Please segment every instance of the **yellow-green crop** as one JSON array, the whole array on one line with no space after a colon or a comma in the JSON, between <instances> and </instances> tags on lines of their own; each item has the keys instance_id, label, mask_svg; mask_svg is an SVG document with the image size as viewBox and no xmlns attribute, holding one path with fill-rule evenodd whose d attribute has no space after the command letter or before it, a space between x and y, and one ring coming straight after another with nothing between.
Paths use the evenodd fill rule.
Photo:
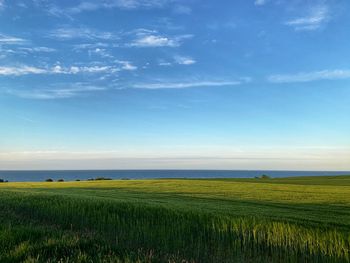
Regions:
<instances>
[{"instance_id":1,"label":"yellow-green crop","mask_svg":"<svg viewBox=\"0 0 350 263\"><path fill-rule=\"evenodd\" d=\"M139 262L225 262L348 262L350 243L350 177L326 177L274 179L229 179L197 180L175 179L153 180L128 180L46 183L0 183L0 262L58 262Z\"/></svg>"}]
</instances>

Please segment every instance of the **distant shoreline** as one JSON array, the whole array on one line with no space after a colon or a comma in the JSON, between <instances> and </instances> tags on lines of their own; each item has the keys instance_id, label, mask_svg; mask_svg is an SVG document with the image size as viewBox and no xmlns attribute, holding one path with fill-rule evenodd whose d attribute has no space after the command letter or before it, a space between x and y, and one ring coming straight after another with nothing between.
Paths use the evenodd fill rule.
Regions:
<instances>
[{"instance_id":1,"label":"distant shoreline","mask_svg":"<svg viewBox=\"0 0 350 263\"><path fill-rule=\"evenodd\" d=\"M0 170L0 179L6 180L10 182L42 182L48 179L55 181L62 179L65 181L87 180L96 178L125 179L222 179L237 178L244 179L258 177L264 174L274 178L298 177L327 176L335 176L350 175L350 171L303 171L253 170L46 170L48 171L42 170Z\"/></svg>"}]
</instances>

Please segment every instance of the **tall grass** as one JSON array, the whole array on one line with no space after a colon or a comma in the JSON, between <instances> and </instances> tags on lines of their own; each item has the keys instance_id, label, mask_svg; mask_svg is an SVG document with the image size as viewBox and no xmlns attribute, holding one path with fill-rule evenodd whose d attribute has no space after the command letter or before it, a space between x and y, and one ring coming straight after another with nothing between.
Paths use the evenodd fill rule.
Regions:
<instances>
[{"instance_id":1,"label":"tall grass","mask_svg":"<svg viewBox=\"0 0 350 263\"><path fill-rule=\"evenodd\" d=\"M154 205L143 205L135 203L64 196L41 193L37 194L3 190L0 194L0 206L2 225L0 233L0 244L12 249L10 254L0 250L0 262L11 259L16 263L16 257L22 259L25 255L35 262L45 262L60 255L65 262L96 262L97 258L100 262L124 262L128 261L139 262L325 262L349 262L350 236L348 232L333 230L327 227L307 227L307 223L299 224L282 221L273 221L256 217L236 217L210 214L203 212L166 208ZM30 250L25 241L35 239L35 235L48 236L53 235L51 239L51 247L55 247L54 251L44 253L34 249ZM17 229L24 226L30 234L16 239L16 235L21 235ZM44 230L31 232L38 226L45 226ZM44 242L46 249L50 239ZM55 231L62 234L54 235Z\"/></svg>"}]
</instances>

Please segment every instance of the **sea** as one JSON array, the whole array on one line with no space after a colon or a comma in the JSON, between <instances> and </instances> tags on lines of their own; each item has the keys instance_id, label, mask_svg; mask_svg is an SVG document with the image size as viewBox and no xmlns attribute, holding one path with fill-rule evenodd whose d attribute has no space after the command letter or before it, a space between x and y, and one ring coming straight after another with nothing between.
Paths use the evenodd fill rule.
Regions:
<instances>
[{"instance_id":1,"label":"sea","mask_svg":"<svg viewBox=\"0 0 350 263\"><path fill-rule=\"evenodd\" d=\"M18 171L0 170L0 179L8 180L10 182L42 182L49 178L55 180L62 179L66 181L85 180L101 177L116 179L149 179L184 178L253 178L265 174L273 178L277 178L301 176L321 176L350 175L350 171L291 171L248 170L49 170L45 171L41 170L36 171L32 170L22 170Z\"/></svg>"}]
</instances>

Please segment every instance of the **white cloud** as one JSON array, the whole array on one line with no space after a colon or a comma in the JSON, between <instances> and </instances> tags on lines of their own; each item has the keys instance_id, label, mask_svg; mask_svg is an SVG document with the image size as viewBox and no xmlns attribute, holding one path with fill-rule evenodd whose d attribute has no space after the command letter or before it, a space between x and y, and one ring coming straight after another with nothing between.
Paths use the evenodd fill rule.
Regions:
<instances>
[{"instance_id":1,"label":"white cloud","mask_svg":"<svg viewBox=\"0 0 350 263\"><path fill-rule=\"evenodd\" d=\"M26 42L28 42L24 39L20 38L6 35L2 34L0 34L0 44L22 44Z\"/></svg>"},{"instance_id":2,"label":"white cloud","mask_svg":"<svg viewBox=\"0 0 350 263\"><path fill-rule=\"evenodd\" d=\"M242 83L241 81L191 81L193 82L190 81L186 82L165 82L149 83L145 83L137 84L133 85L134 88L145 89L181 89L185 88L204 87L210 87L229 86L238 85Z\"/></svg>"},{"instance_id":3,"label":"white cloud","mask_svg":"<svg viewBox=\"0 0 350 263\"><path fill-rule=\"evenodd\" d=\"M26 66L12 67L0 66L0 75L10 76L9 75L17 76L31 74L43 74L47 73L47 70L45 69L29 66Z\"/></svg>"},{"instance_id":4,"label":"white cloud","mask_svg":"<svg viewBox=\"0 0 350 263\"><path fill-rule=\"evenodd\" d=\"M98 43L92 43L78 44L74 45L74 49L76 50L85 49L92 49L101 48L105 48L109 46L109 44L100 42L96 42Z\"/></svg>"},{"instance_id":5,"label":"white cloud","mask_svg":"<svg viewBox=\"0 0 350 263\"><path fill-rule=\"evenodd\" d=\"M103 32L87 28L73 28L67 27L65 28L59 28L49 33L49 37L54 38L61 40L67 40L79 38L84 39L95 39L110 40L114 40L119 38L114 34L110 32Z\"/></svg>"},{"instance_id":6,"label":"white cloud","mask_svg":"<svg viewBox=\"0 0 350 263\"><path fill-rule=\"evenodd\" d=\"M340 69L336 70L327 70L308 72L303 72L295 74L290 74L272 75L268 77L268 81L275 83L282 83L303 82L307 82L321 80L327 80L346 79L350 78L350 70L344 69L338 70Z\"/></svg>"},{"instance_id":7,"label":"white cloud","mask_svg":"<svg viewBox=\"0 0 350 263\"><path fill-rule=\"evenodd\" d=\"M172 63L170 62L165 61L161 60L160 60L158 64L160 66L172 66Z\"/></svg>"},{"instance_id":8,"label":"white cloud","mask_svg":"<svg viewBox=\"0 0 350 263\"><path fill-rule=\"evenodd\" d=\"M168 36L163 36L154 31L143 29L139 29L136 33L136 38L133 42L129 44L129 46L138 47L177 47L181 45L183 40L187 39L192 37L192 35L188 35Z\"/></svg>"},{"instance_id":9,"label":"white cloud","mask_svg":"<svg viewBox=\"0 0 350 263\"><path fill-rule=\"evenodd\" d=\"M121 65L121 69L123 70L132 71L137 70L137 66L135 66L129 61L120 60L116 60L115 62Z\"/></svg>"},{"instance_id":10,"label":"white cloud","mask_svg":"<svg viewBox=\"0 0 350 263\"><path fill-rule=\"evenodd\" d=\"M176 63L182 65L191 65L196 63L196 59L195 61L193 58L185 56L175 56L174 58Z\"/></svg>"},{"instance_id":11,"label":"white cloud","mask_svg":"<svg viewBox=\"0 0 350 263\"><path fill-rule=\"evenodd\" d=\"M49 73L58 74L69 74L88 73L109 73L109 74L118 72L119 70L118 68L111 66L79 66L63 67L59 66L61 65L56 65L49 70Z\"/></svg>"},{"instance_id":12,"label":"white cloud","mask_svg":"<svg viewBox=\"0 0 350 263\"><path fill-rule=\"evenodd\" d=\"M46 47L22 47L18 49L21 50L33 53L34 52L46 52L44 53L54 52L57 50L52 48Z\"/></svg>"},{"instance_id":13,"label":"white cloud","mask_svg":"<svg viewBox=\"0 0 350 263\"><path fill-rule=\"evenodd\" d=\"M63 67L59 65L56 65L50 68L41 68L30 66L22 65L17 67L9 66L0 66L0 75L7 76L18 76L32 74L71 74L86 73L91 74L104 73L111 74L120 71L120 69L112 66L77 66Z\"/></svg>"},{"instance_id":14,"label":"white cloud","mask_svg":"<svg viewBox=\"0 0 350 263\"><path fill-rule=\"evenodd\" d=\"M144 36L139 38L132 43L131 42L131 46L140 47L164 47L162 46L174 47L179 46L179 43L174 40L167 37L158 36L154 35L147 35L149 36Z\"/></svg>"},{"instance_id":15,"label":"white cloud","mask_svg":"<svg viewBox=\"0 0 350 263\"><path fill-rule=\"evenodd\" d=\"M285 24L294 28L295 30L300 31L305 31L316 30L318 29L325 23L329 20L329 9L326 5L322 5L320 6L316 6L311 9L309 14L308 16L296 18L292 20L287 21Z\"/></svg>"},{"instance_id":16,"label":"white cloud","mask_svg":"<svg viewBox=\"0 0 350 263\"><path fill-rule=\"evenodd\" d=\"M257 6L261 6L266 4L267 2L267 0L255 0L254 4Z\"/></svg>"},{"instance_id":17,"label":"white cloud","mask_svg":"<svg viewBox=\"0 0 350 263\"><path fill-rule=\"evenodd\" d=\"M93 66L91 67L75 67L78 71L79 72L96 73L114 73L118 71L118 69L110 66Z\"/></svg>"}]
</instances>

